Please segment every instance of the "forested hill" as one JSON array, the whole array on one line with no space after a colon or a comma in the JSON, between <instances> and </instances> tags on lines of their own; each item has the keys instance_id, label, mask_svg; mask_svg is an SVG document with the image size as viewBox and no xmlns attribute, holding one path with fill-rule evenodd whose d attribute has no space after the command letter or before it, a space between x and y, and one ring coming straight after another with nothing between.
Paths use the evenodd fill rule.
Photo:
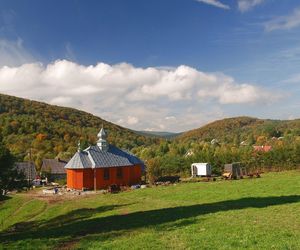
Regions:
<instances>
[{"instance_id":1,"label":"forested hill","mask_svg":"<svg viewBox=\"0 0 300 250\"><path fill-rule=\"evenodd\" d=\"M95 144L97 139L97 134L102 125L108 130L108 138L109 142L123 149L131 150L143 159L155 158L159 156L167 158L166 162L170 165L170 161L184 156L187 151L192 147L190 142L197 141L197 142L204 141L209 142L215 138L221 145L239 145L242 141L246 141L246 145L262 145L271 142L272 138L284 137L284 141L291 143L296 140L299 141L300 135L300 119L291 121L268 120L246 117L229 118L214 122L197 129L186 132L176 137L174 141L166 141L166 138L161 140L158 136L164 137L162 133L155 136L145 136L146 134L135 133L134 131L121 127L88 113L74 109L61 107L0 94L0 135L6 145L17 158L20 161L29 159L29 153L31 148L32 158L39 167L43 158L53 158L58 157L64 159L69 159L77 149L78 140L80 139L82 148L86 147L90 144ZM182 162L180 160L175 164L171 164L181 166Z\"/></svg>"},{"instance_id":2,"label":"forested hill","mask_svg":"<svg viewBox=\"0 0 300 250\"><path fill-rule=\"evenodd\" d=\"M133 131L135 132L142 135L155 137L167 139L172 139L179 136L180 135L182 134L180 133L170 132L154 131Z\"/></svg>"},{"instance_id":3,"label":"forested hill","mask_svg":"<svg viewBox=\"0 0 300 250\"><path fill-rule=\"evenodd\" d=\"M31 148L33 158L38 165L40 165L42 158L49 158L60 157L68 160L77 149L78 140L81 139L81 146L85 147L96 142L97 138L96 136L102 125L108 130L108 138L109 142L125 149L130 149L136 146L143 145L149 145L158 139L139 135L128 129L121 127L88 113L74 109L56 106L6 95L0 94L0 133L5 143L12 152L20 160L28 158L28 153Z\"/></svg>"},{"instance_id":4,"label":"forested hill","mask_svg":"<svg viewBox=\"0 0 300 250\"><path fill-rule=\"evenodd\" d=\"M253 140L257 140L258 137L263 136L267 138L287 136L300 136L300 119L294 120L288 120L284 121L278 120L270 120L260 119L248 117L238 117L234 118L229 118L213 122L197 129L191 130L184 133L178 137L179 140L188 141L210 141L214 139L220 142L231 143L231 142L248 140L249 143L252 144Z\"/></svg>"}]
</instances>

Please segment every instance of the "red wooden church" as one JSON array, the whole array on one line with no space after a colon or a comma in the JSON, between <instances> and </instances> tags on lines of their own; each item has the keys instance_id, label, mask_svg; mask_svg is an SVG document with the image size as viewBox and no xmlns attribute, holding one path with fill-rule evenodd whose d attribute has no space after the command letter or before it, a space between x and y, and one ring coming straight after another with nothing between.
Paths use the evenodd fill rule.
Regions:
<instances>
[{"instance_id":1,"label":"red wooden church","mask_svg":"<svg viewBox=\"0 0 300 250\"><path fill-rule=\"evenodd\" d=\"M107 143L107 135L103 127L98 134L98 141L96 146L91 146L83 150L78 149L78 150L65 167L67 171L67 187L74 189L103 189L115 184L121 186L125 186L139 184L141 180L142 171L144 167L144 163L136 157L114 146Z\"/></svg>"}]
</instances>

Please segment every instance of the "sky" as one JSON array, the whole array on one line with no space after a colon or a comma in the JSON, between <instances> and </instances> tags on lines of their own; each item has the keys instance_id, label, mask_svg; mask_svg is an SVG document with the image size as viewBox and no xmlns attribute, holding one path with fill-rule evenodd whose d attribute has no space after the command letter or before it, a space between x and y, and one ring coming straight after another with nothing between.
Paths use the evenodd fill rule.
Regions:
<instances>
[{"instance_id":1,"label":"sky","mask_svg":"<svg viewBox=\"0 0 300 250\"><path fill-rule=\"evenodd\" d=\"M296 0L108 0L44 0L0 0L0 93L41 101L52 104L80 109L122 126L137 130L146 130L179 132L197 128L212 121L226 117L245 116L273 119L293 119L300 118L300 2Z\"/></svg>"}]
</instances>

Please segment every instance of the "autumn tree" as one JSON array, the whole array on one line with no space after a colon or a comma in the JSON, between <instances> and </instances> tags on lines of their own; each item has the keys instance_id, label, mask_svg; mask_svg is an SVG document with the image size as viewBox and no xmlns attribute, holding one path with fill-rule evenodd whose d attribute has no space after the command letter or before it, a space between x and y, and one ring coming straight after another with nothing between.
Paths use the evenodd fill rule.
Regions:
<instances>
[{"instance_id":1,"label":"autumn tree","mask_svg":"<svg viewBox=\"0 0 300 250\"><path fill-rule=\"evenodd\" d=\"M160 162L159 158L155 158L148 160L146 166L147 164L147 178L150 184L154 184L154 183L159 176L160 178L161 173L160 166Z\"/></svg>"}]
</instances>

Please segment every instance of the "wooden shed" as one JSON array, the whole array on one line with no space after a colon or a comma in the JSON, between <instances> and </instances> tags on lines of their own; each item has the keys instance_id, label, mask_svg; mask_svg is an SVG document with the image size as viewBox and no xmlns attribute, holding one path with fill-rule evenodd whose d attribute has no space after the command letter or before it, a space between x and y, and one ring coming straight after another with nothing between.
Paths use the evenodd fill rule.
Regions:
<instances>
[{"instance_id":1,"label":"wooden shed","mask_svg":"<svg viewBox=\"0 0 300 250\"><path fill-rule=\"evenodd\" d=\"M73 189L103 189L107 188L111 185L127 186L132 185L139 184L141 180L142 171L144 167L144 163L136 157L112 145L108 144L106 140L107 136L105 130L102 128L98 135L99 139L96 146L91 146L84 150L78 150L65 167L67 171L67 187Z\"/></svg>"},{"instance_id":2,"label":"wooden shed","mask_svg":"<svg viewBox=\"0 0 300 250\"><path fill-rule=\"evenodd\" d=\"M237 162L233 163L224 165L224 169L223 176L226 178L236 179L239 178L243 178L243 171L241 167L241 163Z\"/></svg>"}]
</instances>

